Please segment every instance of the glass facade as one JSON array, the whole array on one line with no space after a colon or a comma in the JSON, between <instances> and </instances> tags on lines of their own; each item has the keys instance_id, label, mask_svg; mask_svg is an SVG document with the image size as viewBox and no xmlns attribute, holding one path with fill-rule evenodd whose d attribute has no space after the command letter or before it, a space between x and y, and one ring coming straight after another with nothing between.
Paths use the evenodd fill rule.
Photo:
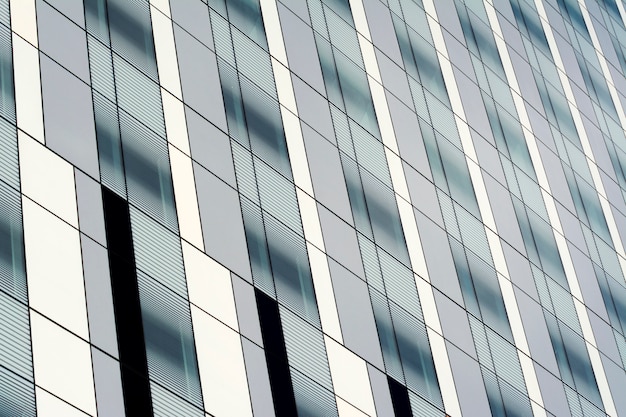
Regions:
<instances>
[{"instance_id":1,"label":"glass facade","mask_svg":"<svg viewBox=\"0 0 626 417\"><path fill-rule=\"evenodd\" d=\"M0 0L0 416L197 416L328 417L626 416L626 1L613 0Z\"/></svg>"}]
</instances>

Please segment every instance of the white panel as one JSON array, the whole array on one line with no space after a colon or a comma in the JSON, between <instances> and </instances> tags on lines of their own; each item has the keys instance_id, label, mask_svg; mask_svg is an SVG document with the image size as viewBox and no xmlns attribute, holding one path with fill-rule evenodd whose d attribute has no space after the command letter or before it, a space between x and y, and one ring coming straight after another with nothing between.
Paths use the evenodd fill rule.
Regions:
<instances>
[{"instance_id":1,"label":"white panel","mask_svg":"<svg viewBox=\"0 0 626 417\"><path fill-rule=\"evenodd\" d=\"M328 359L334 388L336 395L344 399L357 407L372 416L376 414L374 402L365 361L341 345L329 338L325 337Z\"/></svg>"},{"instance_id":2,"label":"white panel","mask_svg":"<svg viewBox=\"0 0 626 417\"><path fill-rule=\"evenodd\" d=\"M35 394L36 394L37 414L38 417L57 417L61 416L66 417L84 417L89 415L56 397L39 387L36 387Z\"/></svg>"},{"instance_id":3,"label":"white panel","mask_svg":"<svg viewBox=\"0 0 626 417\"><path fill-rule=\"evenodd\" d=\"M518 351L518 355L523 373L526 375L532 375L534 372L534 367L532 359L528 356ZM530 398L541 398L541 394L539 385L537 379L526 379L531 384L527 384L527 388ZM531 405L533 410L534 417L546 417L546 412L544 408L533 401L531 401Z\"/></svg>"},{"instance_id":4,"label":"white panel","mask_svg":"<svg viewBox=\"0 0 626 417\"><path fill-rule=\"evenodd\" d=\"M421 306L423 312L425 324L439 334L443 334L436 307L433 291L431 286L428 282L421 278L416 274L414 274L415 281Z\"/></svg>"},{"instance_id":5,"label":"white panel","mask_svg":"<svg viewBox=\"0 0 626 417\"><path fill-rule=\"evenodd\" d=\"M370 41L369 41L362 35L358 32L358 39L363 55L363 59L365 64L368 71L374 80L382 84L381 76L378 68L377 61L374 48Z\"/></svg>"},{"instance_id":6,"label":"white panel","mask_svg":"<svg viewBox=\"0 0 626 417\"><path fill-rule=\"evenodd\" d=\"M428 271L418 230L413 207L409 202L398 197L397 200L399 213L404 232L405 232L405 238L413 271L427 281L430 282Z\"/></svg>"},{"instance_id":7,"label":"white panel","mask_svg":"<svg viewBox=\"0 0 626 417\"><path fill-rule=\"evenodd\" d=\"M35 0L10 0L11 24L11 30L36 47L38 46L37 24L36 15Z\"/></svg>"},{"instance_id":8,"label":"white panel","mask_svg":"<svg viewBox=\"0 0 626 417\"><path fill-rule=\"evenodd\" d=\"M242 348L239 334L203 312L193 305L191 309L200 377L205 408L208 412L216 416L252 416L252 412L248 388Z\"/></svg>"},{"instance_id":9,"label":"white panel","mask_svg":"<svg viewBox=\"0 0 626 417\"><path fill-rule=\"evenodd\" d=\"M618 414L613 401L612 395L604 369L600 355L600 353L596 347L591 345L588 340L586 341L587 349L589 353L591 363L594 370L601 370L602 373L595 372L597 382L603 404L608 415L613 416L617 416Z\"/></svg>"},{"instance_id":10,"label":"white panel","mask_svg":"<svg viewBox=\"0 0 626 417\"><path fill-rule=\"evenodd\" d=\"M195 182L191 159L175 148L170 145L170 159L173 185L181 237L199 248L204 249L203 238L196 192Z\"/></svg>"},{"instance_id":11,"label":"white panel","mask_svg":"<svg viewBox=\"0 0 626 417\"><path fill-rule=\"evenodd\" d=\"M79 232L24 196L23 201L24 239L29 301L31 307L85 339L89 341L80 241Z\"/></svg>"},{"instance_id":12,"label":"white panel","mask_svg":"<svg viewBox=\"0 0 626 417\"><path fill-rule=\"evenodd\" d=\"M427 330L433 356L433 360L436 368L443 401L447 414L451 416L462 416L456 391L452 372L448 356L444 338L439 334L428 327Z\"/></svg>"},{"instance_id":13,"label":"white panel","mask_svg":"<svg viewBox=\"0 0 626 417\"><path fill-rule=\"evenodd\" d=\"M96 416L96 405L90 348L89 344L35 312L31 311L31 325L34 374L36 383L43 388L89 414ZM38 412L42 405L38 403Z\"/></svg>"},{"instance_id":14,"label":"white panel","mask_svg":"<svg viewBox=\"0 0 626 417\"><path fill-rule=\"evenodd\" d=\"M395 193L405 200L409 201L410 197L403 168L401 159L396 153L392 152L389 148L385 147L385 153L387 160L393 185Z\"/></svg>"},{"instance_id":15,"label":"white panel","mask_svg":"<svg viewBox=\"0 0 626 417\"><path fill-rule=\"evenodd\" d=\"M318 304L322 328L325 333L341 343L343 342L339 318L335 301L334 291L331 278L326 254L321 251L309 243L307 245L316 297Z\"/></svg>"},{"instance_id":16,"label":"white panel","mask_svg":"<svg viewBox=\"0 0 626 417\"><path fill-rule=\"evenodd\" d=\"M22 193L58 216L76 228L78 228L78 216L74 174L73 166L51 151L22 132L18 133L21 186Z\"/></svg>"},{"instance_id":17,"label":"white panel","mask_svg":"<svg viewBox=\"0 0 626 417\"><path fill-rule=\"evenodd\" d=\"M365 10L363 4L360 0L350 0L350 7L352 11L353 17L357 31L362 35L371 43L371 37L367 21Z\"/></svg>"},{"instance_id":18,"label":"white panel","mask_svg":"<svg viewBox=\"0 0 626 417\"><path fill-rule=\"evenodd\" d=\"M304 232L306 240L322 250L325 250L325 246L319 218L319 214L317 210L317 203L312 197L296 187L296 191L302 219Z\"/></svg>"},{"instance_id":19,"label":"white panel","mask_svg":"<svg viewBox=\"0 0 626 417\"><path fill-rule=\"evenodd\" d=\"M364 413L352 405L341 398L336 396L336 400L338 411L339 417L368 417L369 415Z\"/></svg>"},{"instance_id":20,"label":"white panel","mask_svg":"<svg viewBox=\"0 0 626 417\"><path fill-rule=\"evenodd\" d=\"M278 97L281 104L294 114L298 114L296 101L291 80L291 74L289 69L283 65L276 59L272 56L272 67L274 72Z\"/></svg>"},{"instance_id":21,"label":"white panel","mask_svg":"<svg viewBox=\"0 0 626 417\"><path fill-rule=\"evenodd\" d=\"M295 185L309 194L313 196L313 190L306 152L299 119L296 115L283 109L282 114L283 123L285 131L287 145L293 173Z\"/></svg>"},{"instance_id":22,"label":"white panel","mask_svg":"<svg viewBox=\"0 0 626 417\"><path fill-rule=\"evenodd\" d=\"M399 154L399 152L388 107L384 89L381 84L375 81L373 77L368 76L368 80L375 110L377 117L384 145L396 154ZM368 75L370 70L366 62L366 67ZM371 47L371 44L367 43L365 44ZM375 66L376 70L379 67Z\"/></svg>"},{"instance_id":23,"label":"white panel","mask_svg":"<svg viewBox=\"0 0 626 417\"><path fill-rule=\"evenodd\" d=\"M517 303L512 283L498 271L497 275L505 308L509 311L516 311L516 314L509 314L509 321L516 345L517 349L527 355L531 355L528 346L521 317L517 309ZM533 384L537 384L536 377L532 382Z\"/></svg>"},{"instance_id":24,"label":"white panel","mask_svg":"<svg viewBox=\"0 0 626 417\"><path fill-rule=\"evenodd\" d=\"M180 79L173 32L172 21L162 13L152 7L152 22L154 38L154 42L160 82L162 86L178 98L182 99Z\"/></svg>"},{"instance_id":25,"label":"white panel","mask_svg":"<svg viewBox=\"0 0 626 417\"><path fill-rule=\"evenodd\" d=\"M42 100L39 59L38 50L18 36L13 34L13 58L15 90L17 126L44 144L44 132Z\"/></svg>"},{"instance_id":26,"label":"white panel","mask_svg":"<svg viewBox=\"0 0 626 417\"><path fill-rule=\"evenodd\" d=\"M183 240L182 245L189 296L191 302L203 310L234 329L238 330L238 324L233 289L229 270Z\"/></svg>"},{"instance_id":27,"label":"white panel","mask_svg":"<svg viewBox=\"0 0 626 417\"><path fill-rule=\"evenodd\" d=\"M150 0L150 4L154 7L156 8L164 14L169 18L171 18L171 14L170 9L169 0ZM153 12L153 20L154 18L154 10Z\"/></svg>"},{"instance_id":28,"label":"white panel","mask_svg":"<svg viewBox=\"0 0 626 417\"><path fill-rule=\"evenodd\" d=\"M166 127L168 141L188 156L191 156L187 129L185 112L183 103L163 88L161 90L165 123Z\"/></svg>"},{"instance_id":29,"label":"white panel","mask_svg":"<svg viewBox=\"0 0 626 417\"><path fill-rule=\"evenodd\" d=\"M288 65L287 57L282 34L277 6L275 0L261 0L260 3L265 26L268 45L272 56L276 58L281 63L286 66Z\"/></svg>"}]
</instances>

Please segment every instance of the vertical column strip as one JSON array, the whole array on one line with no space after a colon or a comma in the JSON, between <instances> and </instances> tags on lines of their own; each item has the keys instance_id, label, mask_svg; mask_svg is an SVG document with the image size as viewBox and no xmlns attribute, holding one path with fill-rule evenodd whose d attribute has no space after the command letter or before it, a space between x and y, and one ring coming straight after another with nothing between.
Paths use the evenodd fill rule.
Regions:
<instances>
[{"instance_id":1,"label":"vertical column strip","mask_svg":"<svg viewBox=\"0 0 626 417\"><path fill-rule=\"evenodd\" d=\"M44 131L40 74L37 25L35 0L10 0L11 26L13 33L13 53L14 65L17 126L42 143L44 143Z\"/></svg>"},{"instance_id":2,"label":"vertical column strip","mask_svg":"<svg viewBox=\"0 0 626 417\"><path fill-rule=\"evenodd\" d=\"M527 360L530 356L528 344L519 309L515 297L513 287L507 267L501 242L498 234L496 225L481 169L477 162L477 157L458 88L452 68L433 0L426 0L425 9L429 15L428 20L442 71L445 84L447 88L459 133L472 184L474 188L479 209L492 255L505 307L509 320L520 362L525 383L531 402L534 414L540 416L545 414L544 405L536 373L531 361Z\"/></svg>"},{"instance_id":3,"label":"vertical column strip","mask_svg":"<svg viewBox=\"0 0 626 417\"><path fill-rule=\"evenodd\" d=\"M256 288L255 293L263 342L274 404L276 417L288 417L297 415L297 411L289 366L278 306L277 302Z\"/></svg>"},{"instance_id":4,"label":"vertical column strip","mask_svg":"<svg viewBox=\"0 0 626 417\"><path fill-rule=\"evenodd\" d=\"M554 199L550 187L538 147L522 97L521 92L498 19L493 5L490 0L485 0L485 7L495 35L495 39L517 112L520 118L524 135L548 214L549 219L565 271L566 277L574 298L574 303L580 322L595 374L598 381L603 402L609 414L614 414L615 410L606 378L596 345L587 310L583 303L582 293L570 253L565 239ZM556 44L544 10L540 0L535 0L552 52L557 62L560 58L555 55ZM586 154L592 150L582 128L582 121L579 114L572 108L572 113L578 115L577 125ZM559 76L565 76L565 72L561 61ZM569 101L574 99L570 89Z\"/></svg>"},{"instance_id":5,"label":"vertical column strip","mask_svg":"<svg viewBox=\"0 0 626 417\"><path fill-rule=\"evenodd\" d=\"M614 247L616 251L624 279L626 280L626 254L608 199L591 146L582 121L572 90L569 79L565 74L565 69L558 50L558 46L555 41L554 46L550 45L559 72L559 76L564 87L569 106L574 118L575 124L580 137L592 177L603 211ZM626 116L605 57L602 53L602 48L591 18L583 0L579 0L579 5L589 33L611 97L622 128L626 131Z\"/></svg>"},{"instance_id":6,"label":"vertical column strip","mask_svg":"<svg viewBox=\"0 0 626 417\"><path fill-rule=\"evenodd\" d=\"M118 342L125 410L127 416L152 416L152 406L148 372L146 350L135 262L128 203L107 188L102 188L104 214L115 316L118 338Z\"/></svg>"},{"instance_id":7,"label":"vertical column strip","mask_svg":"<svg viewBox=\"0 0 626 417\"><path fill-rule=\"evenodd\" d=\"M600 65L604 76L619 119L623 129L626 129L626 114L623 107L614 84L612 75L608 67L608 64L606 58L602 52L603 49L597 34L590 14L586 7L584 0L578 0L582 15L586 25ZM616 3L620 3L620 1L616 1Z\"/></svg>"},{"instance_id":8,"label":"vertical column strip","mask_svg":"<svg viewBox=\"0 0 626 417\"><path fill-rule=\"evenodd\" d=\"M541 0L535 0L535 4L540 17L544 32L554 59L575 125L580 138L598 195L614 244L620 243L615 247L623 274L625 270L625 260L623 256L624 250L619 239L614 237L615 222L606 197L600 178L597 166L593 157L591 146L584 127L580 113L575 105L575 100L558 48L552 29L549 23L548 16ZM549 209L548 214L556 218L550 222L556 230L554 234L564 264L566 276L574 298L574 302L581 325L602 400L607 412L612 415L617 415L605 372L595 340L587 310L583 303L582 291L579 286L572 260L568 250L555 206L552 215ZM542 191L545 196L549 193L549 185L546 183Z\"/></svg>"},{"instance_id":9,"label":"vertical column strip","mask_svg":"<svg viewBox=\"0 0 626 417\"><path fill-rule=\"evenodd\" d=\"M187 130L185 113L182 101L182 92L172 22L168 16L169 4L167 0L151 1L151 14L158 73L161 86L161 93L166 131L169 148L170 164L176 205L181 238L189 242L204 251L204 245L196 187L191 158L189 139ZM152 3L157 3L160 9L156 8Z\"/></svg>"},{"instance_id":10,"label":"vertical column strip","mask_svg":"<svg viewBox=\"0 0 626 417\"><path fill-rule=\"evenodd\" d=\"M364 62L373 102L381 133L401 221L418 293L422 306L425 324L429 327L428 335L432 346L437 346L437 349L431 349L444 405L446 412L451 415L461 415L460 407L445 343L443 339L439 317L434 300L434 295L425 261L425 258L409 192L396 138L373 44L362 0L350 0L350 5L355 23L360 47ZM403 402L393 393L394 387L391 385L394 408L400 407ZM390 385L393 380L389 377Z\"/></svg>"},{"instance_id":11,"label":"vertical column strip","mask_svg":"<svg viewBox=\"0 0 626 417\"><path fill-rule=\"evenodd\" d=\"M18 0L10 3L17 6L12 12L12 25L15 21L13 37L13 57L15 92L17 127L26 132L40 142L45 143L41 86L39 56L39 52L36 46L37 42L36 23L33 3L32 15L30 14L31 10L27 8ZM33 30L27 22L32 20L36 26ZM29 2L24 0L24 4Z\"/></svg>"},{"instance_id":12,"label":"vertical column strip","mask_svg":"<svg viewBox=\"0 0 626 417\"><path fill-rule=\"evenodd\" d=\"M326 252L322 236L319 215L314 197L314 193L306 153L287 57L286 50L281 29L276 0L260 0L272 64L275 78L288 151L293 173L299 207L308 249L312 275L323 331L337 341L343 342L337 309L326 255L318 251Z\"/></svg>"}]
</instances>

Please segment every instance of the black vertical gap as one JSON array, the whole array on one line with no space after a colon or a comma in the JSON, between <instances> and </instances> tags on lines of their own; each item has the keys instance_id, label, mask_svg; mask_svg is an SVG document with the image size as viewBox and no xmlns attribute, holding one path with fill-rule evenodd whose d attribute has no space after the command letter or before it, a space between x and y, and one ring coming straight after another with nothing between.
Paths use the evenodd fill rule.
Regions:
<instances>
[{"instance_id":1,"label":"black vertical gap","mask_svg":"<svg viewBox=\"0 0 626 417\"><path fill-rule=\"evenodd\" d=\"M147 366L146 350L132 240L128 203L109 189L102 187L104 213L115 318L117 332L125 410L127 416L153 416Z\"/></svg>"},{"instance_id":2,"label":"black vertical gap","mask_svg":"<svg viewBox=\"0 0 626 417\"><path fill-rule=\"evenodd\" d=\"M292 417L298 415L295 400L290 372L288 364L287 355L277 302L256 288L255 293L259 316L270 382L276 417Z\"/></svg>"},{"instance_id":3,"label":"black vertical gap","mask_svg":"<svg viewBox=\"0 0 626 417\"><path fill-rule=\"evenodd\" d=\"M394 412L396 417L412 417L412 413L411 408L410 401L407 388L389 376L387 376Z\"/></svg>"}]
</instances>

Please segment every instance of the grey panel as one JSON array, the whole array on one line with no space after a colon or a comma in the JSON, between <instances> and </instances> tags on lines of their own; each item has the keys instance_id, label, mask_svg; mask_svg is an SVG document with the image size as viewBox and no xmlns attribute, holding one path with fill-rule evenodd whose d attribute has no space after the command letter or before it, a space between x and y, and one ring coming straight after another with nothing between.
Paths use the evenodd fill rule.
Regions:
<instances>
[{"instance_id":1,"label":"grey panel","mask_svg":"<svg viewBox=\"0 0 626 417\"><path fill-rule=\"evenodd\" d=\"M619 352L615 340L615 336L613 330L608 323L597 315L590 311L588 313L598 349L611 360L617 363L621 363L620 353Z\"/></svg>"},{"instance_id":2,"label":"grey panel","mask_svg":"<svg viewBox=\"0 0 626 417\"><path fill-rule=\"evenodd\" d=\"M547 7L546 8L546 13L548 17L548 20L553 29L557 32L561 34L566 34L568 33L565 28L563 19L561 14L559 10L557 10L557 1L551 0L550 2L546 2Z\"/></svg>"},{"instance_id":3,"label":"grey panel","mask_svg":"<svg viewBox=\"0 0 626 417\"><path fill-rule=\"evenodd\" d=\"M322 76L321 68L313 35L312 29L288 9L279 3L278 7L281 25L283 33L288 34L284 39L290 70L308 84L321 93L325 92L324 82Z\"/></svg>"},{"instance_id":4,"label":"grey panel","mask_svg":"<svg viewBox=\"0 0 626 417\"><path fill-rule=\"evenodd\" d=\"M490 409L484 385L481 377L481 373L478 362L454 346L449 343L446 343L449 358L461 411L464 416L487 416L491 415Z\"/></svg>"},{"instance_id":5,"label":"grey panel","mask_svg":"<svg viewBox=\"0 0 626 417\"><path fill-rule=\"evenodd\" d=\"M302 125L304 139L309 167L316 199L337 215L350 224L353 224L352 213L340 159L338 149L312 129L306 125Z\"/></svg>"},{"instance_id":6,"label":"grey panel","mask_svg":"<svg viewBox=\"0 0 626 417\"><path fill-rule=\"evenodd\" d=\"M582 232L580 220L569 210L562 206L560 203L556 202L556 206L565 236L573 245L580 249L587 250L586 242Z\"/></svg>"},{"instance_id":7,"label":"grey panel","mask_svg":"<svg viewBox=\"0 0 626 417\"><path fill-rule=\"evenodd\" d=\"M568 77L578 85L584 88L585 85L582 74L573 50L572 45L556 32L554 37L557 43L559 52L564 66L567 70ZM550 19L550 23L553 24L553 19Z\"/></svg>"},{"instance_id":8,"label":"grey panel","mask_svg":"<svg viewBox=\"0 0 626 417\"><path fill-rule=\"evenodd\" d=\"M396 98L389 94L386 95L393 126L401 157L414 168L427 178L432 179L429 162L421 135L417 117L415 113Z\"/></svg>"},{"instance_id":9,"label":"grey panel","mask_svg":"<svg viewBox=\"0 0 626 417\"><path fill-rule=\"evenodd\" d=\"M510 51L510 55L514 52L522 55L526 54L524 45L519 31L515 25L509 22L516 22L515 17L511 14L512 19L510 21L501 17L498 19L501 29L503 33L503 37L506 41L506 43L515 51ZM505 6L503 1L502 4L495 5L498 9L502 8L506 9L511 13L511 9L507 3ZM526 91L522 89L522 91Z\"/></svg>"},{"instance_id":10,"label":"grey panel","mask_svg":"<svg viewBox=\"0 0 626 417\"><path fill-rule=\"evenodd\" d=\"M469 125L475 130L484 138L492 144L494 144L493 134L491 128L479 87L473 80L460 71L454 68L455 77L460 95L463 102L463 106Z\"/></svg>"},{"instance_id":11,"label":"grey panel","mask_svg":"<svg viewBox=\"0 0 626 417\"><path fill-rule=\"evenodd\" d=\"M241 211L237 192L198 164L194 162L194 170L206 251L209 255L251 283L251 273Z\"/></svg>"},{"instance_id":12,"label":"grey panel","mask_svg":"<svg viewBox=\"0 0 626 417\"><path fill-rule=\"evenodd\" d=\"M524 100L537 109L542 109L543 106L532 71L531 66L525 58L525 55L520 56L517 52L511 51L509 47L509 54L519 85L520 91L522 91ZM509 39L505 35L505 39L509 42ZM524 50L522 45L522 54Z\"/></svg>"},{"instance_id":13,"label":"grey panel","mask_svg":"<svg viewBox=\"0 0 626 417\"><path fill-rule=\"evenodd\" d=\"M318 205L318 211L326 250L329 256L340 261L349 269L354 273L363 278L365 275L361 258L355 229L322 206Z\"/></svg>"},{"instance_id":14,"label":"grey panel","mask_svg":"<svg viewBox=\"0 0 626 417\"><path fill-rule=\"evenodd\" d=\"M231 274L239 327L240 333L258 345L263 346L262 336L260 326L254 290L253 286L243 280L234 274Z\"/></svg>"},{"instance_id":15,"label":"grey panel","mask_svg":"<svg viewBox=\"0 0 626 417\"><path fill-rule=\"evenodd\" d=\"M530 264L526 256L521 253L505 242L502 242L503 251L511 280L514 284L535 300L539 300L534 279L530 268Z\"/></svg>"},{"instance_id":16,"label":"grey panel","mask_svg":"<svg viewBox=\"0 0 626 417\"><path fill-rule=\"evenodd\" d=\"M600 169L606 171L609 175L614 176L614 172L612 162L607 149L607 146L600 130L588 117L592 117L595 121L595 113L591 113L582 115L582 121L590 143L595 161Z\"/></svg>"},{"instance_id":17,"label":"grey panel","mask_svg":"<svg viewBox=\"0 0 626 417\"><path fill-rule=\"evenodd\" d=\"M474 129L470 128L471 135L481 168L501 184L507 184L502 165L499 152L492 143L490 143L476 131Z\"/></svg>"},{"instance_id":18,"label":"grey panel","mask_svg":"<svg viewBox=\"0 0 626 417\"><path fill-rule=\"evenodd\" d=\"M602 183L605 189L606 194L609 201L614 207L612 208L613 212L616 208L622 212L626 211L626 206L622 197L622 193L621 189L614 179L608 175L604 171L600 171L600 175L602 179ZM610 175L614 175L612 171ZM605 165L606 169L609 167Z\"/></svg>"},{"instance_id":19,"label":"grey panel","mask_svg":"<svg viewBox=\"0 0 626 417\"><path fill-rule=\"evenodd\" d=\"M550 126L544 115L538 112L534 109L528 106L527 110L533 131L534 135L545 145L554 152L556 152L556 148L553 140Z\"/></svg>"},{"instance_id":20,"label":"grey panel","mask_svg":"<svg viewBox=\"0 0 626 417\"><path fill-rule=\"evenodd\" d=\"M198 40L211 49L213 49L213 42L211 26L209 15L209 10L206 4L196 0L190 0L186 1L169 1L172 20L187 31Z\"/></svg>"},{"instance_id":21,"label":"grey panel","mask_svg":"<svg viewBox=\"0 0 626 417\"><path fill-rule=\"evenodd\" d=\"M625 216L620 212L613 210L613 212L616 224L619 231L619 235L621 236L622 243L626 245L626 216Z\"/></svg>"},{"instance_id":22,"label":"grey panel","mask_svg":"<svg viewBox=\"0 0 626 417\"><path fill-rule=\"evenodd\" d=\"M551 192L558 201L571 211L575 213L575 208L563 170L559 157L548 149L544 144L538 142L538 148L541 155L544 168L549 181Z\"/></svg>"},{"instance_id":23,"label":"grey panel","mask_svg":"<svg viewBox=\"0 0 626 417\"><path fill-rule=\"evenodd\" d=\"M285 5L301 19L305 21L308 24L310 24L309 12L308 9L307 0L280 0L279 2L283 5Z\"/></svg>"},{"instance_id":24,"label":"grey panel","mask_svg":"<svg viewBox=\"0 0 626 417\"><path fill-rule=\"evenodd\" d=\"M393 405L389 389L387 378L383 372L368 363L367 365L370 382L376 410L378 416L394 416Z\"/></svg>"},{"instance_id":25,"label":"grey panel","mask_svg":"<svg viewBox=\"0 0 626 417\"><path fill-rule=\"evenodd\" d=\"M366 283L351 273L333 260L329 260L329 264L340 323L345 346L369 362L381 368L384 367L372 308Z\"/></svg>"},{"instance_id":26,"label":"grey panel","mask_svg":"<svg viewBox=\"0 0 626 417\"><path fill-rule=\"evenodd\" d=\"M223 132L189 107L185 107L188 130L191 152L193 159L209 170L214 174L232 186L236 188L236 181L229 137Z\"/></svg>"},{"instance_id":27,"label":"grey panel","mask_svg":"<svg viewBox=\"0 0 626 417\"><path fill-rule=\"evenodd\" d=\"M574 99L576 102L576 106L580 112L583 117L583 125L584 123L584 119L588 117L592 120L596 120L596 113L591 102L591 98L587 92L587 90L583 90L575 84L570 83L572 89L572 93L574 93ZM597 136L598 142L603 142L602 137L599 130L594 126L594 130L589 130L590 126L587 124L585 124L585 130L587 133L587 137L591 140L592 135L601 135ZM566 114L569 113L569 108L563 109Z\"/></svg>"},{"instance_id":28,"label":"grey panel","mask_svg":"<svg viewBox=\"0 0 626 417\"><path fill-rule=\"evenodd\" d=\"M92 177L98 179L99 175L98 161L92 100L90 88L78 79L42 54L40 60L46 145Z\"/></svg>"},{"instance_id":29,"label":"grey panel","mask_svg":"<svg viewBox=\"0 0 626 417\"><path fill-rule=\"evenodd\" d=\"M84 28L85 26L85 19L83 5L83 0L46 0L47 4L48 3L58 10L78 25ZM39 5L38 10L39 12Z\"/></svg>"},{"instance_id":30,"label":"grey panel","mask_svg":"<svg viewBox=\"0 0 626 417\"><path fill-rule=\"evenodd\" d=\"M622 417L626 416L626 395L624 395L624 387L626 387L626 372L613 362L609 360L603 355L601 357L605 372L615 405L615 407L618 413L618 417Z\"/></svg>"},{"instance_id":31,"label":"grey panel","mask_svg":"<svg viewBox=\"0 0 626 417\"><path fill-rule=\"evenodd\" d=\"M118 350L116 330L107 250L85 235L81 234L81 241L85 287L91 343L114 357L118 357Z\"/></svg>"},{"instance_id":32,"label":"grey panel","mask_svg":"<svg viewBox=\"0 0 626 417\"><path fill-rule=\"evenodd\" d=\"M80 230L87 235L102 245L106 247L106 235L105 231L101 189L100 184L75 168L75 176L78 211Z\"/></svg>"},{"instance_id":33,"label":"grey panel","mask_svg":"<svg viewBox=\"0 0 626 417\"><path fill-rule=\"evenodd\" d=\"M552 374L542 367L535 365L535 369L545 408L550 412L556 416L561 417L571 416L571 412L564 392L563 383Z\"/></svg>"},{"instance_id":34,"label":"grey panel","mask_svg":"<svg viewBox=\"0 0 626 417\"><path fill-rule=\"evenodd\" d=\"M37 15L39 46L40 50L51 57L80 78L86 83L90 83L90 77L87 50L87 43L86 32L65 17L42 0L37 0Z\"/></svg>"},{"instance_id":35,"label":"grey panel","mask_svg":"<svg viewBox=\"0 0 626 417\"><path fill-rule=\"evenodd\" d=\"M467 77L474 77L474 71L472 62L469 51L462 39L460 40L453 36L448 31L442 31L450 59L454 66L461 70ZM475 78L471 79L475 81Z\"/></svg>"},{"instance_id":36,"label":"grey panel","mask_svg":"<svg viewBox=\"0 0 626 417\"><path fill-rule=\"evenodd\" d=\"M408 108L413 108L413 100L407 79L407 76L403 68L384 54L377 50L375 50L378 64L383 82L384 87L388 90L404 103ZM379 0L372 0L377 2Z\"/></svg>"},{"instance_id":37,"label":"grey panel","mask_svg":"<svg viewBox=\"0 0 626 417\"><path fill-rule=\"evenodd\" d=\"M559 373L550 338L541 306L521 291L515 288L515 293L517 302L529 347L531 356L538 364L556 374L560 374Z\"/></svg>"},{"instance_id":38,"label":"grey panel","mask_svg":"<svg viewBox=\"0 0 626 417\"><path fill-rule=\"evenodd\" d=\"M266 362L264 352L261 348L244 338L242 338L242 345L251 400L253 412L254 416L264 416L271 417L275 416L267 365Z\"/></svg>"},{"instance_id":39,"label":"grey panel","mask_svg":"<svg viewBox=\"0 0 626 417\"><path fill-rule=\"evenodd\" d=\"M334 143L336 142L328 101L308 85L303 82L298 78L292 76L293 85L300 118L306 123L317 131L323 136Z\"/></svg>"},{"instance_id":40,"label":"grey panel","mask_svg":"<svg viewBox=\"0 0 626 417\"><path fill-rule=\"evenodd\" d=\"M600 316L604 320L608 322L609 320L600 289L591 261L583 252L568 243L569 250L574 266L583 297L584 304L590 309Z\"/></svg>"},{"instance_id":41,"label":"grey panel","mask_svg":"<svg viewBox=\"0 0 626 417\"><path fill-rule=\"evenodd\" d=\"M390 10L382 3L378 0L365 0L363 3L373 44L397 63L401 65L403 62L391 17Z\"/></svg>"},{"instance_id":42,"label":"grey panel","mask_svg":"<svg viewBox=\"0 0 626 417\"><path fill-rule=\"evenodd\" d=\"M432 220L436 222L443 228L444 223L436 193L434 184L406 163L404 163L404 170L410 195L413 203L418 209Z\"/></svg>"},{"instance_id":43,"label":"grey panel","mask_svg":"<svg viewBox=\"0 0 626 417\"><path fill-rule=\"evenodd\" d=\"M515 213L509 192L489 175L485 175L484 180L488 195L491 205L497 228L498 233L502 239L506 241L515 248L520 251L524 251L524 244L520 230L517 221L511 221L516 218Z\"/></svg>"},{"instance_id":44,"label":"grey panel","mask_svg":"<svg viewBox=\"0 0 626 417\"><path fill-rule=\"evenodd\" d=\"M94 379L98 414L99 417L116 417L125 416L120 368L119 362L95 348L92 348L92 355Z\"/></svg>"},{"instance_id":45,"label":"grey panel","mask_svg":"<svg viewBox=\"0 0 626 417\"><path fill-rule=\"evenodd\" d=\"M226 119L215 54L201 43L179 27L175 25L174 30L180 73L182 90L185 103L221 129L227 131Z\"/></svg>"},{"instance_id":46,"label":"grey panel","mask_svg":"<svg viewBox=\"0 0 626 417\"><path fill-rule=\"evenodd\" d=\"M463 33L460 24L456 10L453 0L439 0L435 3L436 7L438 20L442 27L452 34L458 39L464 39Z\"/></svg>"},{"instance_id":47,"label":"grey panel","mask_svg":"<svg viewBox=\"0 0 626 417\"><path fill-rule=\"evenodd\" d=\"M448 296L459 305L463 305L463 299L459 285L446 232L429 219L422 214L414 210L419 232L422 239L422 244L429 274L432 285Z\"/></svg>"},{"instance_id":48,"label":"grey panel","mask_svg":"<svg viewBox=\"0 0 626 417\"><path fill-rule=\"evenodd\" d=\"M444 337L473 358L477 360L473 338L471 333L467 316L467 312L439 291L435 290L434 294Z\"/></svg>"}]
</instances>

